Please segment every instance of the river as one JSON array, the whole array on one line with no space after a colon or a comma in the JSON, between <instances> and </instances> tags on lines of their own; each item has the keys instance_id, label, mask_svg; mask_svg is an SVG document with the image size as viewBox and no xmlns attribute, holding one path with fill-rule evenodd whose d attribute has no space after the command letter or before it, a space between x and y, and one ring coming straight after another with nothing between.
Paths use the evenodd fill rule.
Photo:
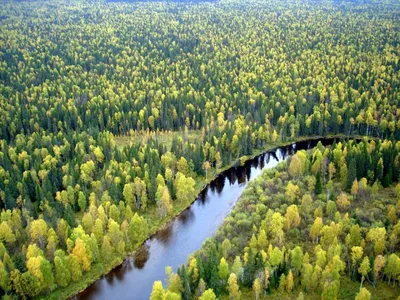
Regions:
<instances>
[{"instance_id":1,"label":"river","mask_svg":"<svg viewBox=\"0 0 400 300\"><path fill-rule=\"evenodd\" d=\"M264 169L273 167L297 151L312 148L320 141L325 145L332 144L333 139L322 139L295 143L291 145L272 150L258 156L246 162L244 166L233 167L222 173L209 184L204 189L193 204L170 222L165 228L154 235L137 251L134 257L129 257L119 266L92 284L84 291L77 295L77 299L116 299L120 300L125 299L140 300L149 299L154 281L162 280L165 288L165 267L170 266L176 271L179 265L184 264L187 260L189 255L200 248L204 240L212 236L232 209L250 180L258 176Z\"/></svg>"}]
</instances>

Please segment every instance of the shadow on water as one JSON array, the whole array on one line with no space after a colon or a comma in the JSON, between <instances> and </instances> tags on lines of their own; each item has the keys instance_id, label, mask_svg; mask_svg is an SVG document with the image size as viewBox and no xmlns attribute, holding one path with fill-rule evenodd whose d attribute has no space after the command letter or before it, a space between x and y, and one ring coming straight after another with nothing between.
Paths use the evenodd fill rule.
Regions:
<instances>
[{"instance_id":1,"label":"shadow on water","mask_svg":"<svg viewBox=\"0 0 400 300\"><path fill-rule=\"evenodd\" d=\"M165 287L165 266L171 266L176 271L177 267L186 262L187 257L196 250L200 248L205 239L212 236L227 215L232 209L250 180L261 174L261 170L274 167L279 162L286 159L297 151L310 149L316 147L319 141L325 146L333 144L333 138L300 142L264 153L247 162L242 166L233 167L223 172L207 185L192 205L154 235L137 250L133 258L128 258L123 263L108 274L91 285L83 292L77 295L77 299L149 299L153 282L157 280L162 280Z\"/></svg>"},{"instance_id":2,"label":"shadow on water","mask_svg":"<svg viewBox=\"0 0 400 300\"><path fill-rule=\"evenodd\" d=\"M150 254L149 249L150 247L146 244L144 244L137 250L134 256L133 263L134 267L140 270L141 269L143 269L145 265L149 258ZM164 241L168 240L168 238L165 240Z\"/></svg>"},{"instance_id":3,"label":"shadow on water","mask_svg":"<svg viewBox=\"0 0 400 300\"><path fill-rule=\"evenodd\" d=\"M182 225L189 225L189 223L194 221L195 220L195 216L192 210L190 209L188 209L186 210L178 216L178 219Z\"/></svg>"},{"instance_id":4,"label":"shadow on water","mask_svg":"<svg viewBox=\"0 0 400 300\"><path fill-rule=\"evenodd\" d=\"M161 243L166 246L170 243L172 237L173 231L174 223L171 223L169 224L157 232L153 237L154 238ZM179 217L181 216L178 216L177 220L179 220ZM185 211L182 214L187 212Z\"/></svg>"}]
</instances>

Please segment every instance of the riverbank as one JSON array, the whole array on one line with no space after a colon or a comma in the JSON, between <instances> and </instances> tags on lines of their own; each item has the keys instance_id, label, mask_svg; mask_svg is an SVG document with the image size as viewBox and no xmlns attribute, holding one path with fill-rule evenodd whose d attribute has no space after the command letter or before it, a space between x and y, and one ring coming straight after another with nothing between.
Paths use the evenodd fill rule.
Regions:
<instances>
[{"instance_id":1,"label":"riverbank","mask_svg":"<svg viewBox=\"0 0 400 300\"><path fill-rule=\"evenodd\" d=\"M204 188L221 173L231 168L239 162L234 160L233 162L221 169L217 170L215 174L209 178L199 177L195 178L196 182L195 192L189 203L174 203L173 212L164 218L160 219L156 207L151 207L149 210L142 214L147 220L150 226L148 235L142 244L151 237L170 223L175 218L192 205ZM62 289L58 289L46 297L48 299L64 299L69 298L85 290L91 284L116 267L120 265L123 261L132 256L136 252L127 253L124 260L118 257L106 268L99 264L93 265L91 270L83 275L83 276L79 282L74 282L67 287ZM300 137L295 140L270 144L263 149L255 150L252 155L240 160L242 162L253 159L255 157L263 153L279 147L286 146L296 142L311 140L315 140L323 138L340 138L345 136L339 135L331 136Z\"/></svg>"}]
</instances>

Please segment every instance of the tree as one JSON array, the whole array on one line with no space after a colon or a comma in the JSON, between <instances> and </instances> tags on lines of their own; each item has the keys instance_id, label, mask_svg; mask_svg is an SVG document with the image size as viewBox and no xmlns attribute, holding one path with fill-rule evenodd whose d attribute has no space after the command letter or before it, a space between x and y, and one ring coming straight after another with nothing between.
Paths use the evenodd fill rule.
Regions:
<instances>
[{"instance_id":1,"label":"tree","mask_svg":"<svg viewBox=\"0 0 400 300\"><path fill-rule=\"evenodd\" d=\"M270 226L268 229L270 234L272 238L278 245L282 245L283 244L284 236L283 228L284 224L284 219L280 213L276 212L277 213L273 213L271 221Z\"/></svg>"},{"instance_id":2,"label":"tree","mask_svg":"<svg viewBox=\"0 0 400 300\"><path fill-rule=\"evenodd\" d=\"M356 179L355 179L352 184L350 192L351 192L351 195L356 198L358 194L359 190L358 180Z\"/></svg>"},{"instance_id":3,"label":"tree","mask_svg":"<svg viewBox=\"0 0 400 300\"><path fill-rule=\"evenodd\" d=\"M96 168L94 162L91 160L89 160L81 165L80 168L81 171L80 176L83 182L88 183L92 182L95 169Z\"/></svg>"},{"instance_id":4,"label":"tree","mask_svg":"<svg viewBox=\"0 0 400 300\"><path fill-rule=\"evenodd\" d=\"M270 272L268 267L265 267L264 270L264 289L268 289L269 288L270 278Z\"/></svg>"},{"instance_id":5,"label":"tree","mask_svg":"<svg viewBox=\"0 0 400 300\"><path fill-rule=\"evenodd\" d=\"M101 220L102 219L96 219L92 232L96 238L97 241L99 245L102 243L103 239L104 231L103 224Z\"/></svg>"},{"instance_id":6,"label":"tree","mask_svg":"<svg viewBox=\"0 0 400 300\"><path fill-rule=\"evenodd\" d=\"M191 177L187 177L183 174L179 172L178 172L175 180L176 192L177 200L181 202L182 203L188 203L193 195L195 191L194 186L195 186L195 182Z\"/></svg>"},{"instance_id":7,"label":"tree","mask_svg":"<svg viewBox=\"0 0 400 300\"><path fill-rule=\"evenodd\" d=\"M271 138L273 143L275 143L277 141L278 137L277 131L274 129L272 135L272 137Z\"/></svg>"},{"instance_id":8,"label":"tree","mask_svg":"<svg viewBox=\"0 0 400 300\"><path fill-rule=\"evenodd\" d=\"M308 192L306 195L305 193L302 197L300 208L301 213L303 218L306 220L309 218L311 212L313 200L311 195Z\"/></svg>"},{"instance_id":9,"label":"tree","mask_svg":"<svg viewBox=\"0 0 400 300\"><path fill-rule=\"evenodd\" d=\"M346 189L350 191L353 185L353 184L357 177L357 170L356 163L355 159L352 158L348 166L347 183Z\"/></svg>"},{"instance_id":10,"label":"tree","mask_svg":"<svg viewBox=\"0 0 400 300\"><path fill-rule=\"evenodd\" d=\"M258 235L258 241L257 241L259 249L262 250L266 250L268 245L268 243L266 233L264 229L261 229Z\"/></svg>"},{"instance_id":11,"label":"tree","mask_svg":"<svg viewBox=\"0 0 400 300\"><path fill-rule=\"evenodd\" d=\"M42 290L42 286L38 278L32 274L30 274L32 273L28 271L23 273L22 274L18 279L14 278L13 282L17 281L19 282L14 283L14 284L19 286L20 294L30 297L34 297L38 295Z\"/></svg>"},{"instance_id":12,"label":"tree","mask_svg":"<svg viewBox=\"0 0 400 300\"><path fill-rule=\"evenodd\" d=\"M400 259L396 254L392 254L388 256L387 263L385 267L385 274L387 277L388 283L390 283L393 278L395 280L400 274Z\"/></svg>"},{"instance_id":13,"label":"tree","mask_svg":"<svg viewBox=\"0 0 400 300\"><path fill-rule=\"evenodd\" d=\"M8 244L13 244L16 240L15 234L13 234L12 230L8 223L4 221L0 223L0 242L4 242Z\"/></svg>"},{"instance_id":14,"label":"tree","mask_svg":"<svg viewBox=\"0 0 400 300\"><path fill-rule=\"evenodd\" d=\"M283 251L281 251L278 247L274 247L270 255L270 260L271 266L275 268L281 264L283 260Z\"/></svg>"},{"instance_id":15,"label":"tree","mask_svg":"<svg viewBox=\"0 0 400 300\"><path fill-rule=\"evenodd\" d=\"M7 292L11 291L12 286L11 283L11 279L4 265L0 259L0 288L7 293Z\"/></svg>"},{"instance_id":16,"label":"tree","mask_svg":"<svg viewBox=\"0 0 400 300\"><path fill-rule=\"evenodd\" d=\"M85 213L83 217L82 218L82 225L84 229L87 234L91 234L93 230L93 227L94 223L92 215L89 213Z\"/></svg>"},{"instance_id":17,"label":"tree","mask_svg":"<svg viewBox=\"0 0 400 300\"><path fill-rule=\"evenodd\" d=\"M197 263L197 259L194 257L193 256L190 260L189 265L189 276L190 276L192 281L195 282L197 282L199 274L198 266Z\"/></svg>"},{"instance_id":18,"label":"tree","mask_svg":"<svg viewBox=\"0 0 400 300\"><path fill-rule=\"evenodd\" d=\"M304 258L303 252L300 246L296 246L293 250L290 251L291 259L291 265L293 269L294 267L295 273L296 274L298 274L300 271L302 266L303 260L303 256Z\"/></svg>"},{"instance_id":19,"label":"tree","mask_svg":"<svg viewBox=\"0 0 400 300\"><path fill-rule=\"evenodd\" d=\"M120 212L119 208L114 204L112 204L109 209L109 218L114 220L115 221L119 224L121 223L120 216L121 213Z\"/></svg>"},{"instance_id":20,"label":"tree","mask_svg":"<svg viewBox=\"0 0 400 300\"><path fill-rule=\"evenodd\" d=\"M203 162L202 167L203 171L204 169L206 173L206 181L208 178L208 172L211 168L211 165L209 161L204 161L206 162Z\"/></svg>"},{"instance_id":21,"label":"tree","mask_svg":"<svg viewBox=\"0 0 400 300\"><path fill-rule=\"evenodd\" d=\"M165 153L161 156L161 161L164 167L167 168L172 169L170 170L175 170L176 164L176 159L177 161L175 154L169 151Z\"/></svg>"},{"instance_id":22,"label":"tree","mask_svg":"<svg viewBox=\"0 0 400 300\"><path fill-rule=\"evenodd\" d=\"M44 291L50 291L53 289L54 283L54 278L51 264L47 259L43 259L41 262L40 268L41 272L43 275L43 281L41 282Z\"/></svg>"},{"instance_id":23,"label":"tree","mask_svg":"<svg viewBox=\"0 0 400 300\"><path fill-rule=\"evenodd\" d=\"M164 290L161 281L155 281L153 285L152 291L151 293L150 300L164 300Z\"/></svg>"},{"instance_id":24,"label":"tree","mask_svg":"<svg viewBox=\"0 0 400 300\"><path fill-rule=\"evenodd\" d=\"M86 209L87 205L87 201L85 195L82 191L79 191L78 198L78 203L79 207L83 213Z\"/></svg>"},{"instance_id":25,"label":"tree","mask_svg":"<svg viewBox=\"0 0 400 300\"><path fill-rule=\"evenodd\" d=\"M183 291L184 290L182 281L179 275L173 272L171 267L166 267L166 272L168 284L168 291L172 292L180 295Z\"/></svg>"},{"instance_id":26,"label":"tree","mask_svg":"<svg viewBox=\"0 0 400 300\"><path fill-rule=\"evenodd\" d=\"M183 157L181 157L177 163L177 171L181 173L186 176L188 176L190 171L190 169L186 159Z\"/></svg>"},{"instance_id":27,"label":"tree","mask_svg":"<svg viewBox=\"0 0 400 300\"><path fill-rule=\"evenodd\" d=\"M66 287L69 283L71 279L71 275L68 268L64 258L59 256L54 257L55 273L55 278L57 285L61 286L62 287Z\"/></svg>"},{"instance_id":28,"label":"tree","mask_svg":"<svg viewBox=\"0 0 400 300\"><path fill-rule=\"evenodd\" d=\"M331 220L337 211L337 207L335 202L333 201L328 201L327 205L326 206L326 211L329 216L330 219L331 217Z\"/></svg>"},{"instance_id":29,"label":"tree","mask_svg":"<svg viewBox=\"0 0 400 300\"><path fill-rule=\"evenodd\" d=\"M384 256L380 255L379 255L375 258L374 262L373 267L374 265L374 281L375 285L376 283L380 277L380 272L384 267L386 262L386 258Z\"/></svg>"},{"instance_id":30,"label":"tree","mask_svg":"<svg viewBox=\"0 0 400 300\"><path fill-rule=\"evenodd\" d=\"M325 251L318 245L315 250L317 259L316 262L316 266L319 266L322 270L325 267L327 258L326 257L326 251Z\"/></svg>"},{"instance_id":31,"label":"tree","mask_svg":"<svg viewBox=\"0 0 400 300\"><path fill-rule=\"evenodd\" d=\"M172 208L172 204L170 194L168 188L165 186L164 186L160 200L158 202L159 212L161 217L164 217L171 212Z\"/></svg>"},{"instance_id":32,"label":"tree","mask_svg":"<svg viewBox=\"0 0 400 300\"><path fill-rule=\"evenodd\" d=\"M362 237L360 229L360 227L358 224L351 226L350 232L346 237L346 244L350 249L354 246L361 246L362 242Z\"/></svg>"},{"instance_id":33,"label":"tree","mask_svg":"<svg viewBox=\"0 0 400 300\"><path fill-rule=\"evenodd\" d=\"M34 220L30 225L30 236L33 242L38 242L39 246L43 249L44 249L44 247L47 235L48 229L47 223L42 219L37 219L39 220Z\"/></svg>"},{"instance_id":34,"label":"tree","mask_svg":"<svg viewBox=\"0 0 400 300\"><path fill-rule=\"evenodd\" d=\"M337 204L342 211L342 212L346 211L350 204L350 202L348 196L344 193L342 193L337 197L336 202Z\"/></svg>"},{"instance_id":35,"label":"tree","mask_svg":"<svg viewBox=\"0 0 400 300\"><path fill-rule=\"evenodd\" d=\"M89 271L91 266L92 257L87 248L86 244L79 238L77 238L74 249L73 250L71 254L75 256L77 260L80 265L81 269L85 271Z\"/></svg>"},{"instance_id":36,"label":"tree","mask_svg":"<svg viewBox=\"0 0 400 300\"><path fill-rule=\"evenodd\" d=\"M236 278L241 278L241 277L243 270L242 263L240 257L241 256L236 256L234 260L234 262L232 266L231 271L233 273L238 277Z\"/></svg>"},{"instance_id":37,"label":"tree","mask_svg":"<svg viewBox=\"0 0 400 300\"><path fill-rule=\"evenodd\" d=\"M313 267L312 265L308 263L304 263L303 266L301 274L301 282L303 287L304 285L305 290L308 291L312 289L313 281L312 283L313 270L314 272Z\"/></svg>"},{"instance_id":38,"label":"tree","mask_svg":"<svg viewBox=\"0 0 400 300\"><path fill-rule=\"evenodd\" d=\"M41 270L41 264L44 259L42 256L38 256L36 257L32 257L27 260L26 266L29 272L39 280L39 282L44 280L44 278L43 274Z\"/></svg>"},{"instance_id":39,"label":"tree","mask_svg":"<svg viewBox=\"0 0 400 300\"><path fill-rule=\"evenodd\" d=\"M353 268L354 269L353 273L355 272L358 261L362 258L363 253L363 249L362 248L358 246L355 246L351 248L351 257Z\"/></svg>"},{"instance_id":40,"label":"tree","mask_svg":"<svg viewBox=\"0 0 400 300\"><path fill-rule=\"evenodd\" d=\"M288 171L290 175L291 176L295 178L300 176L304 174L306 168L307 170L308 166L308 162L307 153L304 151L299 151L294 155L293 155L289 165Z\"/></svg>"},{"instance_id":41,"label":"tree","mask_svg":"<svg viewBox=\"0 0 400 300\"><path fill-rule=\"evenodd\" d=\"M338 287L336 283L334 282L327 282L324 284L323 291L321 296L321 300L333 300L337 299L338 289Z\"/></svg>"},{"instance_id":42,"label":"tree","mask_svg":"<svg viewBox=\"0 0 400 300\"><path fill-rule=\"evenodd\" d=\"M400 199L400 183L398 183L395 188L396 194L398 199Z\"/></svg>"},{"instance_id":43,"label":"tree","mask_svg":"<svg viewBox=\"0 0 400 300\"><path fill-rule=\"evenodd\" d=\"M297 152L296 154L292 156L291 160L289 165L288 172L291 176L295 178L302 175L304 171L303 168L304 164L304 160L306 160L307 158L306 156L305 159L302 157L301 156L301 152Z\"/></svg>"},{"instance_id":44,"label":"tree","mask_svg":"<svg viewBox=\"0 0 400 300\"><path fill-rule=\"evenodd\" d=\"M135 177L132 188L134 194L135 204L137 209L145 209L147 206L147 200L146 183L138 177Z\"/></svg>"},{"instance_id":45,"label":"tree","mask_svg":"<svg viewBox=\"0 0 400 300\"><path fill-rule=\"evenodd\" d=\"M288 230L294 227L298 227L300 224L300 216L297 205L290 205L287 209L285 214L286 224Z\"/></svg>"},{"instance_id":46,"label":"tree","mask_svg":"<svg viewBox=\"0 0 400 300\"><path fill-rule=\"evenodd\" d=\"M220 263L218 267L218 273L219 277L223 283L228 279L229 273L229 266L224 257L222 257L220 261Z\"/></svg>"},{"instance_id":47,"label":"tree","mask_svg":"<svg viewBox=\"0 0 400 300\"><path fill-rule=\"evenodd\" d=\"M286 285L286 278L285 274L281 274L280 278L279 279L279 286L278 288L281 293L283 293L285 291Z\"/></svg>"},{"instance_id":48,"label":"tree","mask_svg":"<svg viewBox=\"0 0 400 300\"><path fill-rule=\"evenodd\" d=\"M359 274L363 275L362 276L361 282L360 285L360 290L361 290L363 282L365 278L368 274L371 269L370 266L370 262L368 257L364 257L364 258L359 268L358 269Z\"/></svg>"},{"instance_id":49,"label":"tree","mask_svg":"<svg viewBox=\"0 0 400 300\"><path fill-rule=\"evenodd\" d=\"M116 249L120 241L122 241L123 236L121 231L120 228L119 224L112 219L109 219L108 224L108 234L107 234L110 240L111 244L114 249Z\"/></svg>"},{"instance_id":50,"label":"tree","mask_svg":"<svg viewBox=\"0 0 400 300\"><path fill-rule=\"evenodd\" d=\"M199 297L199 300L217 300L217 298L212 289L207 289L203 294L203 295ZM152 298L151 300L153 300Z\"/></svg>"},{"instance_id":51,"label":"tree","mask_svg":"<svg viewBox=\"0 0 400 300\"><path fill-rule=\"evenodd\" d=\"M287 186L285 195L286 195L291 202L294 202L298 197L300 193L300 189L298 185L296 185L291 182L289 182Z\"/></svg>"},{"instance_id":52,"label":"tree","mask_svg":"<svg viewBox=\"0 0 400 300\"><path fill-rule=\"evenodd\" d=\"M129 237L134 245L136 246L143 242L147 237L148 235L148 226L146 220L141 216L139 216L136 212L131 220L129 227Z\"/></svg>"},{"instance_id":53,"label":"tree","mask_svg":"<svg viewBox=\"0 0 400 300\"><path fill-rule=\"evenodd\" d=\"M48 258L53 259L54 258L54 254L58 245L58 238L56 233L53 228L50 228L48 233L47 236L47 247L46 245L47 253L47 257L50 257Z\"/></svg>"},{"instance_id":54,"label":"tree","mask_svg":"<svg viewBox=\"0 0 400 300\"><path fill-rule=\"evenodd\" d=\"M385 250L386 230L384 227L380 227L376 228L371 228L368 232L366 238L367 241L372 243L374 247L374 254L376 255L383 254L384 250Z\"/></svg>"},{"instance_id":55,"label":"tree","mask_svg":"<svg viewBox=\"0 0 400 300\"><path fill-rule=\"evenodd\" d=\"M201 296L203 295L206 290L206 285L205 281L201 278L200 278L198 286L196 293L196 295L200 297Z\"/></svg>"},{"instance_id":56,"label":"tree","mask_svg":"<svg viewBox=\"0 0 400 300\"><path fill-rule=\"evenodd\" d=\"M371 293L365 288L361 288L358 294L356 295L355 300L370 300L371 298Z\"/></svg>"},{"instance_id":57,"label":"tree","mask_svg":"<svg viewBox=\"0 0 400 300\"><path fill-rule=\"evenodd\" d=\"M322 188L321 175L319 171L316 175L315 192L318 195L322 193Z\"/></svg>"},{"instance_id":58,"label":"tree","mask_svg":"<svg viewBox=\"0 0 400 300\"><path fill-rule=\"evenodd\" d=\"M256 300L258 300L260 295L261 294L263 289L262 286L261 282L259 278L256 278L254 281L253 285L253 289L255 296Z\"/></svg>"},{"instance_id":59,"label":"tree","mask_svg":"<svg viewBox=\"0 0 400 300\"><path fill-rule=\"evenodd\" d=\"M101 149L99 148L101 147L96 147L93 151L94 156L95 154L96 160L97 162L101 163L104 161L104 157L105 158L103 153Z\"/></svg>"},{"instance_id":60,"label":"tree","mask_svg":"<svg viewBox=\"0 0 400 300\"><path fill-rule=\"evenodd\" d=\"M127 183L126 185L125 183L123 190L123 194L125 201L125 203L131 207L133 209L135 206L134 197L133 186L131 183Z\"/></svg>"},{"instance_id":61,"label":"tree","mask_svg":"<svg viewBox=\"0 0 400 300\"><path fill-rule=\"evenodd\" d=\"M229 297L231 300L240 299L241 293L240 293L236 275L233 273L231 273L228 280L228 285Z\"/></svg>"},{"instance_id":62,"label":"tree","mask_svg":"<svg viewBox=\"0 0 400 300\"><path fill-rule=\"evenodd\" d=\"M334 223L333 222L330 226L324 225L320 232L321 238L320 243L323 248L327 250L334 242L336 238L335 227Z\"/></svg>"},{"instance_id":63,"label":"tree","mask_svg":"<svg viewBox=\"0 0 400 300\"><path fill-rule=\"evenodd\" d=\"M68 258L67 263L69 271L71 275L71 279L75 282L79 280L82 276L82 273L81 268L78 259L75 255L69 255Z\"/></svg>"},{"instance_id":64,"label":"tree","mask_svg":"<svg viewBox=\"0 0 400 300\"><path fill-rule=\"evenodd\" d=\"M310 235L310 239L311 237L314 242L315 240L317 244L318 243L319 235L321 230L323 226L322 218L318 217L314 220L314 222L310 230L309 237Z\"/></svg>"},{"instance_id":65,"label":"tree","mask_svg":"<svg viewBox=\"0 0 400 300\"><path fill-rule=\"evenodd\" d=\"M286 280L286 289L288 293L291 293L293 289L294 285L294 281L293 274L291 270L290 269L287 277Z\"/></svg>"},{"instance_id":66,"label":"tree","mask_svg":"<svg viewBox=\"0 0 400 300\"><path fill-rule=\"evenodd\" d=\"M397 209L394 207L396 206L390 205L388 209L388 218L391 224L394 225L397 223Z\"/></svg>"},{"instance_id":67,"label":"tree","mask_svg":"<svg viewBox=\"0 0 400 300\"><path fill-rule=\"evenodd\" d=\"M252 250L255 251L257 250L258 242L256 236L255 238L255 234L253 234L250 240L249 245Z\"/></svg>"},{"instance_id":68,"label":"tree","mask_svg":"<svg viewBox=\"0 0 400 300\"><path fill-rule=\"evenodd\" d=\"M113 253L113 248L111 245L109 237L106 235L105 235L102 240L101 253L102 260L106 263L104 264L107 265L112 261Z\"/></svg>"},{"instance_id":69,"label":"tree","mask_svg":"<svg viewBox=\"0 0 400 300\"><path fill-rule=\"evenodd\" d=\"M166 300L181 300L181 295L179 294L168 291L166 291L166 292L163 299Z\"/></svg>"},{"instance_id":70,"label":"tree","mask_svg":"<svg viewBox=\"0 0 400 300\"><path fill-rule=\"evenodd\" d=\"M231 244L229 240L230 239L225 238L221 245L222 249L223 257L227 259L231 250Z\"/></svg>"}]
</instances>

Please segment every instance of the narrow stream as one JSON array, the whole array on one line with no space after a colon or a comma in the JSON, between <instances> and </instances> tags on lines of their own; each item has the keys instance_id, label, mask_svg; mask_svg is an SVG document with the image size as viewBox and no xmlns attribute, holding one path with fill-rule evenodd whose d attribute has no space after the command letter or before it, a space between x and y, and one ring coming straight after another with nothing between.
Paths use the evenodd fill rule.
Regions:
<instances>
[{"instance_id":1,"label":"narrow stream","mask_svg":"<svg viewBox=\"0 0 400 300\"><path fill-rule=\"evenodd\" d=\"M234 167L222 173L207 186L192 205L169 223L164 229L153 236L139 249L134 257L126 259L122 264L98 280L77 296L78 299L129 299L140 300L149 299L154 281L162 280L165 288L165 266L172 266L175 272L180 264L184 264L190 254L200 248L205 239L212 236L232 209L250 180L258 176L264 169L273 167L297 151L315 147L320 140L323 145L331 145L334 139L323 139L301 142L279 148L260 155L251 160L246 162L244 166Z\"/></svg>"}]
</instances>

